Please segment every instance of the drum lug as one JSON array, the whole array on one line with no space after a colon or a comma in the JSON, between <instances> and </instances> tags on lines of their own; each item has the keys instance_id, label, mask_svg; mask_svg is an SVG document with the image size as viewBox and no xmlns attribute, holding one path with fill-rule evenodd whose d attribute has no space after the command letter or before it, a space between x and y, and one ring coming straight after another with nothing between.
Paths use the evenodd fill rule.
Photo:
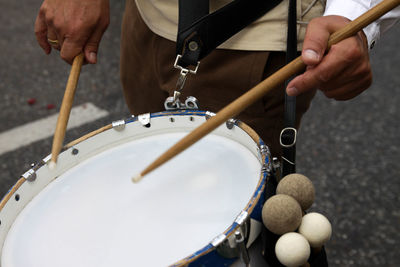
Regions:
<instances>
[{"instance_id":1,"label":"drum lug","mask_svg":"<svg viewBox=\"0 0 400 267\"><path fill-rule=\"evenodd\" d=\"M225 242L226 242L227 238L226 240L226 236L225 234L221 234L219 235L211 241L211 244L218 249L216 250L218 251L219 246Z\"/></svg>"},{"instance_id":2,"label":"drum lug","mask_svg":"<svg viewBox=\"0 0 400 267\"><path fill-rule=\"evenodd\" d=\"M114 130L119 131L121 131L125 129L126 122L124 121L126 120L120 120L112 122L112 126Z\"/></svg>"},{"instance_id":3,"label":"drum lug","mask_svg":"<svg viewBox=\"0 0 400 267\"><path fill-rule=\"evenodd\" d=\"M33 168L29 170L22 175L22 177L26 179L27 181L31 182L35 181L37 177L36 172Z\"/></svg>"},{"instance_id":4,"label":"drum lug","mask_svg":"<svg viewBox=\"0 0 400 267\"><path fill-rule=\"evenodd\" d=\"M245 266L250 266L250 259L248 251L245 243L245 239L242 233L238 230L235 233L235 239L239 252L240 257Z\"/></svg>"},{"instance_id":5,"label":"drum lug","mask_svg":"<svg viewBox=\"0 0 400 267\"><path fill-rule=\"evenodd\" d=\"M237 119L234 119L232 118L227 121L226 122L226 126L229 130L233 129L233 128L236 124L237 123Z\"/></svg>"},{"instance_id":6,"label":"drum lug","mask_svg":"<svg viewBox=\"0 0 400 267\"><path fill-rule=\"evenodd\" d=\"M244 259L248 257L246 245L248 237L250 230L250 222L247 216L243 216L239 215L236 221L243 221L243 224L238 227L234 234L227 236L223 234L217 237L212 243L216 248L216 250L222 257L229 258L235 258L240 257Z\"/></svg>"},{"instance_id":7,"label":"drum lug","mask_svg":"<svg viewBox=\"0 0 400 267\"><path fill-rule=\"evenodd\" d=\"M272 167L275 178L278 183L282 178L281 165L281 164L277 157L274 157L272 160Z\"/></svg>"},{"instance_id":8,"label":"drum lug","mask_svg":"<svg viewBox=\"0 0 400 267\"><path fill-rule=\"evenodd\" d=\"M150 117L151 119L150 113L145 113L147 114L142 114L138 116L138 120L143 126L148 127L150 126Z\"/></svg>"},{"instance_id":9,"label":"drum lug","mask_svg":"<svg viewBox=\"0 0 400 267\"><path fill-rule=\"evenodd\" d=\"M178 98L175 102L174 100L174 97L169 97L165 100L164 105L164 106L167 111L177 110L181 109L182 104Z\"/></svg>"},{"instance_id":10,"label":"drum lug","mask_svg":"<svg viewBox=\"0 0 400 267\"><path fill-rule=\"evenodd\" d=\"M189 96L185 101L186 110L187 109L195 109L195 110L199 109L199 104L198 100L194 97L193 96Z\"/></svg>"},{"instance_id":11,"label":"drum lug","mask_svg":"<svg viewBox=\"0 0 400 267\"><path fill-rule=\"evenodd\" d=\"M270 159L271 157L270 151L268 147L269 146L264 145L260 145L259 149L262 159L264 157ZM269 159L268 161L263 163L262 169L261 171L265 173L271 173L272 169L272 167Z\"/></svg>"}]
</instances>

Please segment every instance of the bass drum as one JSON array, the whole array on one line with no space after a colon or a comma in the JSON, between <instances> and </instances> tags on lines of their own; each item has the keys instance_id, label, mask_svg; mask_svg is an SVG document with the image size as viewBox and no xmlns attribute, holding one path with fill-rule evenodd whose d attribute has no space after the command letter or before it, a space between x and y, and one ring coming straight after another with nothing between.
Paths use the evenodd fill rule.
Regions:
<instances>
[{"instance_id":1,"label":"bass drum","mask_svg":"<svg viewBox=\"0 0 400 267\"><path fill-rule=\"evenodd\" d=\"M205 121L210 113L198 111L177 111L141 115L113 123L83 137L67 145L59 156L56 169L48 169L49 156L25 173L0 203L0 223L1 267L29 267L148 266L226 266L234 262L240 253L240 244L234 237L238 232L246 237L245 245L249 246L254 241L261 227L261 208L264 201L264 191L270 163L268 149L253 130L241 122L233 122L223 125L182 153L148 175L139 183L133 184L130 179L186 134Z\"/></svg>"}]
</instances>

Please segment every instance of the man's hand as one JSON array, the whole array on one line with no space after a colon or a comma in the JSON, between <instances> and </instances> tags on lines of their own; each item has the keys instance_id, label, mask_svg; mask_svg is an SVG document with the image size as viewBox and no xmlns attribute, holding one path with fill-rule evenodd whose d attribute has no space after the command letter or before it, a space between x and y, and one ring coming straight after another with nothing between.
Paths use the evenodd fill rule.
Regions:
<instances>
[{"instance_id":1,"label":"man's hand","mask_svg":"<svg viewBox=\"0 0 400 267\"><path fill-rule=\"evenodd\" d=\"M35 32L38 43L42 47L46 54L50 53L52 47L60 51L60 55L62 59L71 64L75 56L84 51L86 61L94 65L97 61L97 53L100 41L104 32L108 26L109 22L109 0L44 0L37 17L35 24ZM53 44L48 40L57 40L59 44Z\"/></svg>"},{"instance_id":2,"label":"man's hand","mask_svg":"<svg viewBox=\"0 0 400 267\"><path fill-rule=\"evenodd\" d=\"M302 74L293 79L287 86L287 91L288 95L297 95L312 89L319 89L329 98L333 98L337 100L347 100L353 98L361 93L371 85L372 81L372 74L369 59L367 40L363 32L359 32L356 36L346 39L332 46L328 52L326 53L328 39L331 34L347 24L349 20L340 16L327 16L314 19L308 24L305 39L303 44L302 59L307 66L307 70Z\"/></svg>"}]
</instances>

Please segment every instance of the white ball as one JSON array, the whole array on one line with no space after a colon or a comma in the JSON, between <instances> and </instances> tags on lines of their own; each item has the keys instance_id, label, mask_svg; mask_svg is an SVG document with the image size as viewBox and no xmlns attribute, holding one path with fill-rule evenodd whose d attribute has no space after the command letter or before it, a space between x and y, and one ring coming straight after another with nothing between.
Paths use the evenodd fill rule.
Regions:
<instances>
[{"instance_id":1,"label":"white ball","mask_svg":"<svg viewBox=\"0 0 400 267\"><path fill-rule=\"evenodd\" d=\"M310 255L310 246L307 240L303 236L298 233L291 232L283 235L279 238L275 246L275 252L278 259L283 265L290 267L297 267L302 265L307 262Z\"/></svg>"},{"instance_id":2,"label":"white ball","mask_svg":"<svg viewBox=\"0 0 400 267\"><path fill-rule=\"evenodd\" d=\"M302 221L298 230L298 232L304 236L307 239L311 246L317 248L322 246L330 239L332 232L332 228L330 223L326 217L321 214L314 212L307 214L303 216Z\"/></svg>"}]
</instances>

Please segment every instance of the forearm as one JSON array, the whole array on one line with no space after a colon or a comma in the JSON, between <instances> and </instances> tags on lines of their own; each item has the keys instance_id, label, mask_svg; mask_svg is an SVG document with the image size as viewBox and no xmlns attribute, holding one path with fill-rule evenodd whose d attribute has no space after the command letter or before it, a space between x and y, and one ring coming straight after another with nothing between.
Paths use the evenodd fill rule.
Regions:
<instances>
[{"instance_id":1,"label":"forearm","mask_svg":"<svg viewBox=\"0 0 400 267\"><path fill-rule=\"evenodd\" d=\"M324 16L331 15L339 15L347 18L353 20L377 4L382 0L327 0ZM388 13L373 23L368 26L363 30L367 38L370 50L385 31L386 31L398 21L400 17L400 7L397 8Z\"/></svg>"}]
</instances>

